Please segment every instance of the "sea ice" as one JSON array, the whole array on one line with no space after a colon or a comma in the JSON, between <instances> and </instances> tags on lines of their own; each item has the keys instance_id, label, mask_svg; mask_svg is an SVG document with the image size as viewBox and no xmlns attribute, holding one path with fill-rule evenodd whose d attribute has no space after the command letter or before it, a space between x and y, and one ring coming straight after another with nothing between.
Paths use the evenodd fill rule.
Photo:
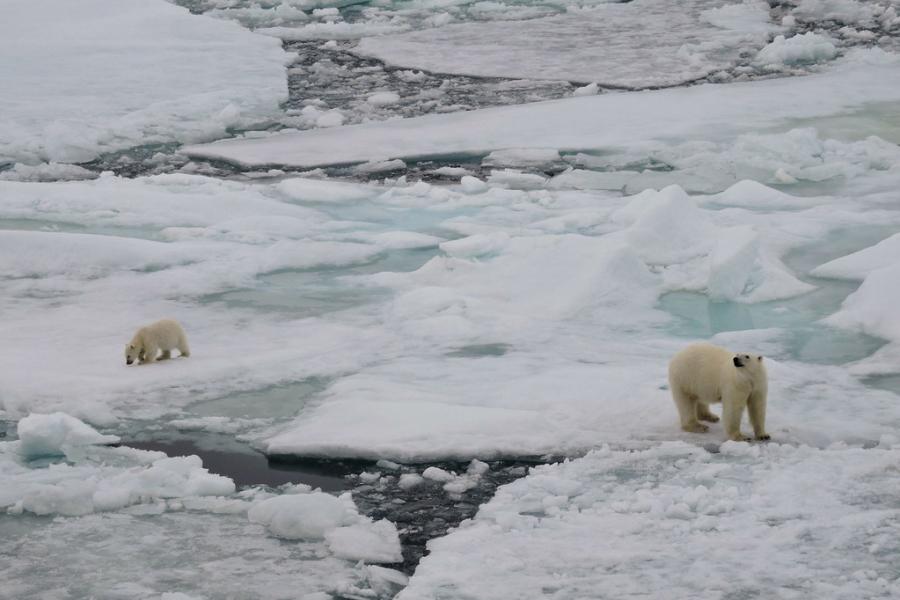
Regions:
<instances>
[{"instance_id":1,"label":"sea ice","mask_svg":"<svg viewBox=\"0 0 900 600\"><path fill-rule=\"evenodd\" d=\"M148 452L126 448L89 448L85 444L109 443L117 440L116 436L101 436L87 425L70 416L59 413L40 417L52 417L56 423L44 423L45 434L42 439L36 432L36 419L19 421L26 423L20 430L26 436L19 441L0 443L0 469L6 483L0 493L0 507L16 514L26 512L38 515L82 515L94 512L119 510L134 505L153 504L170 499L197 496L228 496L236 490L234 484L229 478L207 472L198 456L166 457L160 453ZM48 468L34 468L24 460L64 452L67 456L67 462L52 463ZM65 422L70 441L54 439L48 431L52 425ZM55 452L51 445L60 446Z\"/></svg>"},{"instance_id":2,"label":"sea ice","mask_svg":"<svg viewBox=\"0 0 900 600\"><path fill-rule=\"evenodd\" d=\"M848 598L865 596L889 597L900 592L893 559L898 551L892 474L900 449L897 445L868 450L840 447L826 449L774 444L759 446L727 442L715 454L677 441L641 451L600 449L578 460L532 469L529 476L501 488L470 523L429 543L429 551L398 600L471 596L485 599L594 597L601 590L613 590L619 598L667 597L677 600L742 591L747 594L768 593L774 589L802 589L807 594Z\"/></svg>"},{"instance_id":3,"label":"sea ice","mask_svg":"<svg viewBox=\"0 0 900 600\"><path fill-rule=\"evenodd\" d=\"M100 154L146 144L205 141L224 136L229 128L243 128L275 117L286 94L284 64L286 56L277 40L254 34L236 24L189 13L187 9L162 1L122 0L86 0L76 5L63 0L10 0L4 4L0 30L0 80L4 81L0 94L0 163L82 162L91 160Z\"/></svg>"},{"instance_id":4,"label":"sea ice","mask_svg":"<svg viewBox=\"0 0 900 600\"><path fill-rule=\"evenodd\" d=\"M339 589L352 590L368 599L391 598L406 580L402 574L337 558L320 542L286 542L268 535L263 527L248 522L244 512L213 512L205 508L186 508L146 514L132 511L97 513L78 518L49 519L25 516L0 516L4 542L3 559L0 563L0 577L5 583L4 593L20 599L44 600L51 594L82 598L127 598L137 600L159 600L167 595L207 599L228 597L244 591L261 600L284 600L286 592L298 598L321 600L334 597Z\"/></svg>"},{"instance_id":5,"label":"sea ice","mask_svg":"<svg viewBox=\"0 0 900 600\"><path fill-rule=\"evenodd\" d=\"M355 50L393 65L436 72L493 77L513 77L547 80L559 80L636 88L683 84L732 66L738 61L740 50L764 46L769 33L780 29L769 21L767 3L752 1L730 7L721 7L721 2L698 0L680 3L678 11L672 11L669 3L657 0L637 0L626 3L610 2L574 9L567 13L524 21L497 21L454 23L439 28L363 38Z\"/></svg>"},{"instance_id":6,"label":"sea ice","mask_svg":"<svg viewBox=\"0 0 900 600\"><path fill-rule=\"evenodd\" d=\"M301 167L354 163L399 158L459 154L478 155L505 148L555 148L559 151L632 147L653 140L732 141L735 134L766 136L756 132L801 119L812 119L860 110L872 103L897 101L900 92L894 84L900 65L896 57L876 49L853 51L823 72L803 77L774 79L726 85L711 84L637 93L616 93L465 112L301 132L276 134L264 138L229 140L184 148L187 155L227 160L247 166L280 164ZM843 172L846 166L830 165L827 173L807 173L809 179L827 179Z\"/></svg>"}]
</instances>

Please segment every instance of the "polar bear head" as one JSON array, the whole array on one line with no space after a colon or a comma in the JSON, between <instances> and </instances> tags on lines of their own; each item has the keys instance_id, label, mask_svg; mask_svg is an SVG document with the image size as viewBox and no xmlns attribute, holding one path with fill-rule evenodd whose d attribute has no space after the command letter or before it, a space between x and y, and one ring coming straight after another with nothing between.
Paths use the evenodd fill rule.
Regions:
<instances>
[{"instance_id":1,"label":"polar bear head","mask_svg":"<svg viewBox=\"0 0 900 600\"><path fill-rule=\"evenodd\" d=\"M732 360L735 367L745 369L751 374L754 374L764 370L763 361L763 357L760 355L744 354L735 354Z\"/></svg>"},{"instance_id":2,"label":"polar bear head","mask_svg":"<svg viewBox=\"0 0 900 600\"><path fill-rule=\"evenodd\" d=\"M136 346L133 342L126 344L125 349L125 353L126 365L130 365L136 360L144 360L144 352L143 348Z\"/></svg>"}]
</instances>

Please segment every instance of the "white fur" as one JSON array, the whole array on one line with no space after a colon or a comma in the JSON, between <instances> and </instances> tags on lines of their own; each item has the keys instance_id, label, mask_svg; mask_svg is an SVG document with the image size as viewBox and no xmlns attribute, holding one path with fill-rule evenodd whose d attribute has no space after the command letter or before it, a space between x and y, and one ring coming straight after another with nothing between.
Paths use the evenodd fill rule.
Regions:
<instances>
[{"instance_id":1,"label":"white fur","mask_svg":"<svg viewBox=\"0 0 900 600\"><path fill-rule=\"evenodd\" d=\"M729 439L738 441L750 439L741 434L740 428L743 412L746 406L756 439L761 440L770 439L765 430L765 420L767 396L767 374L762 355L736 354L724 348L705 343L695 343L678 352L671 360L669 366L669 382L671 391L680 416L682 429L689 432L704 432L709 429L700 420L715 422L720 419L709 411L709 404L723 402L722 416L726 433ZM736 359L742 366L735 366Z\"/></svg>"},{"instance_id":2,"label":"white fur","mask_svg":"<svg viewBox=\"0 0 900 600\"><path fill-rule=\"evenodd\" d=\"M191 356L184 331L177 321L170 319L164 319L140 328L125 348L126 364L131 364L136 358L140 363L153 362L158 359L167 359L171 357L171 350L178 349L181 356L186 357ZM157 356L161 350L161 355Z\"/></svg>"}]
</instances>

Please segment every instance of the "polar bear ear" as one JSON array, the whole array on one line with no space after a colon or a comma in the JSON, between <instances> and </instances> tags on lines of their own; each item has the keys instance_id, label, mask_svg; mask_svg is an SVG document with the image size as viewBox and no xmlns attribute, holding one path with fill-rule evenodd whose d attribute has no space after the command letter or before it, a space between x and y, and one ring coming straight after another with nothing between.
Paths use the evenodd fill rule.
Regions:
<instances>
[{"instance_id":1,"label":"polar bear ear","mask_svg":"<svg viewBox=\"0 0 900 600\"><path fill-rule=\"evenodd\" d=\"M735 367L742 367L745 365L744 364L739 356L735 356L733 359L733 363Z\"/></svg>"}]
</instances>

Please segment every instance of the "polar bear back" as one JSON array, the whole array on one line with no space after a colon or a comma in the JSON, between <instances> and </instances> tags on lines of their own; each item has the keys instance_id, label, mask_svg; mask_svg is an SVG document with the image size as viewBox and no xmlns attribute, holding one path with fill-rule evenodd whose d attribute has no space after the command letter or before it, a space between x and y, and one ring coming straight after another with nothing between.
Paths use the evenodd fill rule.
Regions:
<instances>
[{"instance_id":1,"label":"polar bear back","mask_svg":"<svg viewBox=\"0 0 900 600\"><path fill-rule=\"evenodd\" d=\"M730 371L736 369L733 362L734 353L724 348L706 343L695 343L678 352L669 363L669 382L672 389L676 389L706 404L721 402L722 384L731 382L734 378Z\"/></svg>"},{"instance_id":2,"label":"polar bear back","mask_svg":"<svg viewBox=\"0 0 900 600\"><path fill-rule=\"evenodd\" d=\"M152 346L165 350L177 348L184 343L185 337L184 331L177 321L170 319L164 319L143 327L137 333L136 338L140 338L140 342L143 347Z\"/></svg>"}]
</instances>

